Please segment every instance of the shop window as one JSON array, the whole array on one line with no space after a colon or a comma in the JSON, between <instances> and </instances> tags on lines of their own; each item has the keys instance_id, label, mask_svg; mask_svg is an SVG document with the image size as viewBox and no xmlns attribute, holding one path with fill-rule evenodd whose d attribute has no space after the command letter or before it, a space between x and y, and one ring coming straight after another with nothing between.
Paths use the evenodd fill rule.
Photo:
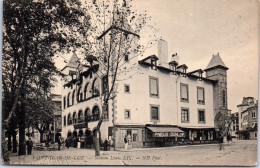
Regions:
<instances>
[{"instance_id":1,"label":"shop window","mask_svg":"<svg viewBox=\"0 0 260 168\"><path fill-rule=\"evenodd\" d=\"M130 111L128 108L126 111L125 109L125 119L130 119L131 118Z\"/></svg>"},{"instance_id":2,"label":"shop window","mask_svg":"<svg viewBox=\"0 0 260 168\"><path fill-rule=\"evenodd\" d=\"M149 79L150 83L149 81L150 85L149 83L150 87L150 96L154 97L158 97L159 95L159 85L158 78L150 77Z\"/></svg>"},{"instance_id":3,"label":"shop window","mask_svg":"<svg viewBox=\"0 0 260 168\"><path fill-rule=\"evenodd\" d=\"M124 92L126 93L130 93L130 85L128 84L124 84Z\"/></svg>"},{"instance_id":4,"label":"shop window","mask_svg":"<svg viewBox=\"0 0 260 168\"><path fill-rule=\"evenodd\" d=\"M157 106L151 105L151 121L158 121L159 119L159 106Z\"/></svg>"},{"instance_id":5,"label":"shop window","mask_svg":"<svg viewBox=\"0 0 260 168\"><path fill-rule=\"evenodd\" d=\"M204 92L204 88L200 87L197 87L197 103L200 104L205 104L205 99L204 94L205 96Z\"/></svg>"},{"instance_id":6,"label":"shop window","mask_svg":"<svg viewBox=\"0 0 260 168\"><path fill-rule=\"evenodd\" d=\"M186 123L189 122L189 109L187 108L182 108L181 111L181 121L182 123Z\"/></svg>"},{"instance_id":7,"label":"shop window","mask_svg":"<svg viewBox=\"0 0 260 168\"><path fill-rule=\"evenodd\" d=\"M133 142L137 142L138 140L138 130L133 130L132 132Z\"/></svg>"},{"instance_id":8,"label":"shop window","mask_svg":"<svg viewBox=\"0 0 260 168\"><path fill-rule=\"evenodd\" d=\"M199 121L197 122L201 123L205 123L205 110L198 110L198 115Z\"/></svg>"},{"instance_id":9,"label":"shop window","mask_svg":"<svg viewBox=\"0 0 260 168\"><path fill-rule=\"evenodd\" d=\"M181 101L184 102L188 102L189 101L188 86L187 84L182 84L181 82L180 86L181 90L180 88L181 97Z\"/></svg>"}]
</instances>

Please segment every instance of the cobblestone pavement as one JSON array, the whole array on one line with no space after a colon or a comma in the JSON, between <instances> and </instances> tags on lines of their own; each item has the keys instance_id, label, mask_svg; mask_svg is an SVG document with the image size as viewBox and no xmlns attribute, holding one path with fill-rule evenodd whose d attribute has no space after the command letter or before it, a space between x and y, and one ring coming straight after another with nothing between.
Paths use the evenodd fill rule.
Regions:
<instances>
[{"instance_id":1,"label":"cobblestone pavement","mask_svg":"<svg viewBox=\"0 0 260 168\"><path fill-rule=\"evenodd\" d=\"M195 165L208 166L206 165L218 166L222 165L229 166L251 166L256 165L257 159L257 140L237 140L230 143L224 143L224 150L219 150L218 144L209 144L186 146L182 146L159 148L141 148L126 150L122 149L117 151L101 151L101 155L98 157L94 157L94 150L86 149L78 149L72 148L59 151L39 151L33 150L33 155L25 156L20 156L12 155L10 159L11 164L24 164L29 165L33 164L38 165L104 165Z\"/></svg>"}]
</instances>

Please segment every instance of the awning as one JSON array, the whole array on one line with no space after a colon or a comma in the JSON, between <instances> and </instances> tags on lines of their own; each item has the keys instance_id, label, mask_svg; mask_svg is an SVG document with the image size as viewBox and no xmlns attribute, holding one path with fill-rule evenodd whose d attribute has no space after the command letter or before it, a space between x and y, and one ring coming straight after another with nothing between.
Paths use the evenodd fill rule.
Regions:
<instances>
[{"instance_id":1,"label":"awning","mask_svg":"<svg viewBox=\"0 0 260 168\"><path fill-rule=\"evenodd\" d=\"M185 134L183 133L185 132L180 129L176 127L148 127L150 126L146 127L153 132L152 136L155 137L184 137Z\"/></svg>"},{"instance_id":2,"label":"awning","mask_svg":"<svg viewBox=\"0 0 260 168\"><path fill-rule=\"evenodd\" d=\"M149 129L153 132L155 133L160 132L164 133L171 132L181 132L179 133L183 132L185 132L176 127L146 127Z\"/></svg>"}]
</instances>

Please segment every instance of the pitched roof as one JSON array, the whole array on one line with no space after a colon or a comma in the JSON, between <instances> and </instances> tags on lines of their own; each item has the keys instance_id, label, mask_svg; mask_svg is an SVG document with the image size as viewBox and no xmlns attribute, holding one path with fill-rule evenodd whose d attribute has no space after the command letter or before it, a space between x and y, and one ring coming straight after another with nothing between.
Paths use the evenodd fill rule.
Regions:
<instances>
[{"instance_id":1,"label":"pitched roof","mask_svg":"<svg viewBox=\"0 0 260 168\"><path fill-rule=\"evenodd\" d=\"M224 67L226 69L228 69L219 55L219 52L217 55L213 55L213 56L205 70L211 69L211 68L219 66Z\"/></svg>"},{"instance_id":2,"label":"pitched roof","mask_svg":"<svg viewBox=\"0 0 260 168\"><path fill-rule=\"evenodd\" d=\"M64 68L62 69L63 71L66 67L77 68L79 65L80 64L78 56L77 57L76 53L73 53L72 57L71 58Z\"/></svg>"}]
</instances>

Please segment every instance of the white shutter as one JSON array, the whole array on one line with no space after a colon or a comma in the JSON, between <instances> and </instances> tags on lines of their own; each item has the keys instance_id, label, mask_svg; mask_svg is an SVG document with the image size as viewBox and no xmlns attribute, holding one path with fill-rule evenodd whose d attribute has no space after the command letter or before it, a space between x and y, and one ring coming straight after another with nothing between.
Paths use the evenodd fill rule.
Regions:
<instances>
[{"instance_id":1,"label":"white shutter","mask_svg":"<svg viewBox=\"0 0 260 168\"><path fill-rule=\"evenodd\" d=\"M158 95L158 90L157 83L157 79L154 79L150 78L150 86L151 84L150 88L151 90L150 91L151 95Z\"/></svg>"},{"instance_id":2,"label":"white shutter","mask_svg":"<svg viewBox=\"0 0 260 168\"><path fill-rule=\"evenodd\" d=\"M181 95L182 93L181 98L186 99L188 99L187 86L188 85L182 85L181 88Z\"/></svg>"}]
</instances>

